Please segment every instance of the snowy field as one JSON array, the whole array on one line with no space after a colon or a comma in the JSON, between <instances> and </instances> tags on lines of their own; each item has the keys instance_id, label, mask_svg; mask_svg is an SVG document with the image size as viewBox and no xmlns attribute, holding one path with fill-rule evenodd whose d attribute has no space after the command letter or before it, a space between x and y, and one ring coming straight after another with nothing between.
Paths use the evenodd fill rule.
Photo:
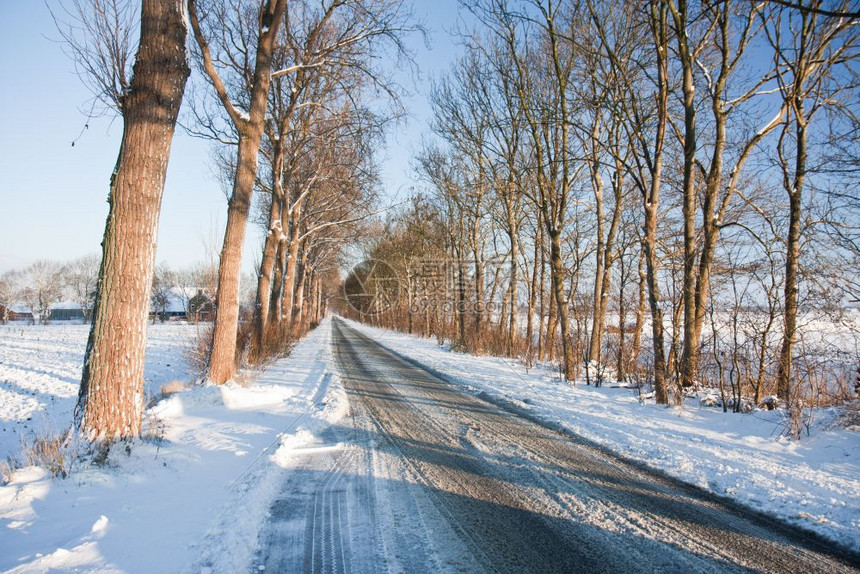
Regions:
<instances>
[{"instance_id":1,"label":"snowy field","mask_svg":"<svg viewBox=\"0 0 860 574\"><path fill-rule=\"evenodd\" d=\"M22 441L31 441L36 436L63 431L71 422L78 391L89 325L56 323L49 325L0 325L0 445L0 461L19 453ZM147 400L159 392L162 385L175 380L188 381L191 377L183 354L201 327L195 325L157 323L149 326L145 371L145 393Z\"/></svg>"},{"instance_id":2,"label":"snowy field","mask_svg":"<svg viewBox=\"0 0 860 574\"><path fill-rule=\"evenodd\" d=\"M654 404L640 404L636 389L585 386L582 382L575 387L558 379L558 374L544 369L527 369L515 360L490 357L476 357L447 351L432 340L376 329L352 321L348 322L382 344L472 391L506 403L549 424L575 433L629 459L809 529L860 550L860 432L840 429L836 421L840 409L819 409L814 413L811 436L796 442L784 438L785 422L778 411L754 411L748 414L723 413L720 409L700 407L696 401L679 408L660 407Z\"/></svg>"},{"instance_id":3,"label":"snowy field","mask_svg":"<svg viewBox=\"0 0 860 574\"><path fill-rule=\"evenodd\" d=\"M199 387L170 396L148 411L147 439L138 442L130 452L115 447L106 467L73 466L69 479L53 479L45 470L33 467L17 470L11 483L0 487L0 572L237 572L247 570L256 549L256 533L290 463L290 453L314 441L315 429L342 416L345 399L327 368L331 361L329 322L325 323L294 348L292 355L261 373L248 373L256 380L249 386ZM0 434L19 432L12 429L69 424L87 329L49 326L37 331L6 330L0 333L4 408ZM151 331L146 367L147 386L154 391L164 382L189 378L182 353L195 328L158 324ZM13 398L18 406L6 408L7 398ZM3 447L15 450L13 440Z\"/></svg>"},{"instance_id":4,"label":"snowy field","mask_svg":"<svg viewBox=\"0 0 860 574\"><path fill-rule=\"evenodd\" d=\"M327 426L344 419L349 407L331 353L331 320L327 320L294 348L291 355L259 373L245 373L246 386L198 387L172 395L148 410L146 436L128 452L121 446L113 450L105 467L74 464L69 478L59 479L36 467L18 469L10 483L0 487L0 572L241 572L255 568L258 535L273 500L303 454L316 450ZM783 423L778 412L728 413L692 405L675 410L640 403L631 389L573 386L559 381L550 370L528 370L513 361L452 353L429 340L355 325L377 341L455 381L473 393L507 403L551 425L562 426L624 456L860 549L860 433L837 429L835 410L817 412L812 436L796 443L781 438ZM68 424L74 403L87 328L50 326L42 328L23 327L0 329L1 437L4 456L17 453L19 436ZM157 325L152 328L146 368L147 387L152 392L171 380L191 380L182 352L194 335L193 326Z\"/></svg>"}]
</instances>

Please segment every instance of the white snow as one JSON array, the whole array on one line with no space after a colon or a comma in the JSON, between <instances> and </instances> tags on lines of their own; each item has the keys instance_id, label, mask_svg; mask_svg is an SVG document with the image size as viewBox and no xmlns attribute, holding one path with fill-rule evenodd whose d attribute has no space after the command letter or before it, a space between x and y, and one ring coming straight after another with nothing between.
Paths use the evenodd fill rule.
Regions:
<instances>
[{"instance_id":1,"label":"white snow","mask_svg":"<svg viewBox=\"0 0 860 574\"><path fill-rule=\"evenodd\" d=\"M819 533L855 549L860 549L860 432L840 429L833 422L838 409L816 409L811 436L795 442L784 438L785 422L780 411L754 411L748 414L723 413L720 409L700 407L697 401L676 409L640 401L636 389L586 386L583 381L574 386L559 379L557 370L542 368L527 369L519 361L494 357L476 357L443 349L433 340L386 331L352 322L348 323L394 351L410 358L470 390L505 402L550 424L575 433L604 448L698 486Z\"/></svg>"},{"instance_id":2,"label":"white snow","mask_svg":"<svg viewBox=\"0 0 860 574\"><path fill-rule=\"evenodd\" d=\"M250 385L197 386L165 398L148 410L146 436L127 453L122 444L113 449L105 467L74 462L69 479L54 478L47 470L33 466L17 469L9 483L0 487L0 572L228 572L249 571L254 563L258 537L270 507L282 484L310 453L337 453L352 446L323 438L330 424L347 425L348 404L331 356L331 320L327 320L297 345L291 354L260 373L244 373ZM550 369L529 369L511 360L452 353L429 340L355 325L376 340L458 382L469 391L502 400L552 425L565 427L602 446L680 478L794 522L856 548L860 547L860 433L827 428L832 411L820 412L812 436L795 443L781 438L782 424L779 413L757 411L743 416L697 406L671 410L640 402L632 389L574 386L559 381ZM0 328L0 447L4 458L19 452L19 441L49 429L62 430L71 420L86 336L86 326L50 325ZM182 350L196 334L194 325L151 325L145 376L148 392L155 393L165 382L191 380Z\"/></svg>"},{"instance_id":3,"label":"white snow","mask_svg":"<svg viewBox=\"0 0 860 574\"><path fill-rule=\"evenodd\" d=\"M128 454L122 446L113 448L106 467L76 465L67 479L55 479L45 470L30 466L16 471L10 484L0 487L0 571L20 572L65 571L133 572L230 572L247 570L257 546L257 532L282 479L291 451L313 442L315 432L345 413L345 395L332 384L329 322L325 322L294 348L291 355L258 375L250 386L196 387L163 400L148 411L148 440L138 441ZM58 429L70 421L86 333L69 326L0 330L0 377L4 390L17 406L2 401L0 435L24 434L11 429L39 422L39 416ZM150 326L146 376L149 389L174 379L188 379L181 350L195 328L181 325ZM16 452L16 440L2 443L5 457ZM38 389L33 396L20 389Z\"/></svg>"},{"instance_id":4,"label":"white snow","mask_svg":"<svg viewBox=\"0 0 860 574\"><path fill-rule=\"evenodd\" d=\"M53 324L49 325L12 325L0 326L0 461L17 454L23 441L29 441L48 432L59 433L69 426L77 396L89 325L73 324ZM176 379L189 381L190 377L183 355L184 350L200 327L193 325L175 324L167 325L149 325L144 381L145 399L158 394L162 385Z\"/></svg>"}]
</instances>

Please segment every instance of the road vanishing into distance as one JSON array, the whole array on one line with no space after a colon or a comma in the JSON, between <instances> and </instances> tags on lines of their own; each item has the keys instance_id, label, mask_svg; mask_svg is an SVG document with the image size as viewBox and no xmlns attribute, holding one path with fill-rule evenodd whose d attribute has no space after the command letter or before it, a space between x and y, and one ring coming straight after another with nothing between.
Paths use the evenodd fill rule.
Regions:
<instances>
[{"instance_id":1,"label":"road vanishing into distance","mask_svg":"<svg viewBox=\"0 0 860 574\"><path fill-rule=\"evenodd\" d=\"M860 572L860 557L795 528L618 459L569 434L553 430L438 377L394 353L336 318L332 324L334 349L349 401L350 415L323 435L324 446L302 455L270 510L272 514L263 532L257 563L268 572L682 572Z\"/></svg>"}]
</instances>

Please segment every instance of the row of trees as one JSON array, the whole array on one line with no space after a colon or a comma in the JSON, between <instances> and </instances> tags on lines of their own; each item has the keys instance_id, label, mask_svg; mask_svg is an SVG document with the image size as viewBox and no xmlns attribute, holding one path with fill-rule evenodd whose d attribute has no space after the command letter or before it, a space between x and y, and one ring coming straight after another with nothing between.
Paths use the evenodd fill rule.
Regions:
<instances>
[{"instance_id":1,"label":"row of trees","mask_svg":"<svg viewBox=\"0 0 860 574\"><path fill-rule=\"evenodd\" d=\"M611 363L619 377L636 370L652 381L658 403L680 402L686 390L702 382L719 383L726 404L740 409L745 392L757 401L772 391L794 409L809 398L811 373L795 349L811 319L860 298L856 280L860 266L857 126L859 31L855 2L770 2L658 0L620 4L580 0L470 0L464 3L478 24L463 39L465 54L431 91L435 136L416 161L429 193L387 224L385 233L367 249L371 258L384 261L399 279L391 305L357 310L381 323L452 338L463 348L543 359L558 357L568 381L582 372L599 379ZM368 263L348 279L347 288L392 289L383 281L367 281ZM845 373L828 371L828 384Z\"/></svg>"},{"instance_id":2,"label":"row of trees","mask_svg":"<svg viewBox=\"0 0 860 574\"><path fill-rule=\"evenodd\" d=\"M141 399L146 326L154 274L155 236L170 146L183 98L189 111L188 131L217 142L216 156L228 188L228 216L215 279L215 318L205 379L220 385L232 378L242 358L257 360L280 348L324 313L328 287L335 283L340 248L357 223L368 216L376 179L373 151L386 124L397 115L398 90L389 79L390 62L405 57L401 37L412 29L410 15L400 0L273 0L230 2L223 0L142 0L139 20L128 3L105 0L72 0L59 27L78 65L102 103L122 115L124 131L118 161L112 177L102 259L75 421L76 428L88 439L107 445L114 439L138 436L141 428ZM255 196L266 235L261 249L253 317L240 318L240 274L245 233L252 216ZM191 88L186 95L190 61L197 65ZM140 39L133 57L132 31L139 27Z\"/></svg>"}]
</instances>

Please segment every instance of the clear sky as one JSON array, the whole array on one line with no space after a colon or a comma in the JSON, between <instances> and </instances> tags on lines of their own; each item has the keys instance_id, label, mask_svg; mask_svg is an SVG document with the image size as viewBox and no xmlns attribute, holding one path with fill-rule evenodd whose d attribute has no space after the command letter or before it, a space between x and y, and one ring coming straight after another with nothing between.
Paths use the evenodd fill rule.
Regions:
<instances>
[{"instance_id":1,"label":"clear sky","mask_svg":"<svg viewBox=\"0 0 860 574\"><path fill-rule=\"evenodd\" d=\"M37 259L50 259L62 262L91 253L99 253L106 215L109 178L116 159L122 127L119 118L97 118L89 121L89 128L80 136L87 120L83 111L92 97L75 74L73 64L64 54L47 7L40 0L0 0L0 109L2 113L0 141L0 271L23 267ZM209 244L220 250L220 238L226 219L226 197L210 170L209 143L189 137L178 130L172 148L159 228L158 260L176 268L204 261ZM410 158L427 126L428 107L425 96L428 79L446 68L456 53L447 32L457 24L457 0L413 0L414 12L427 25L430 50L417 34L409 40L422 74L416 84L404 73L403 80L415 94L405 102L413 118L389 137L388 149L382 152L385 192L402 196L412 186ZM250 225L244 260L246 270L252 269L261 234Z\"/></svg>"}]
</instances>

